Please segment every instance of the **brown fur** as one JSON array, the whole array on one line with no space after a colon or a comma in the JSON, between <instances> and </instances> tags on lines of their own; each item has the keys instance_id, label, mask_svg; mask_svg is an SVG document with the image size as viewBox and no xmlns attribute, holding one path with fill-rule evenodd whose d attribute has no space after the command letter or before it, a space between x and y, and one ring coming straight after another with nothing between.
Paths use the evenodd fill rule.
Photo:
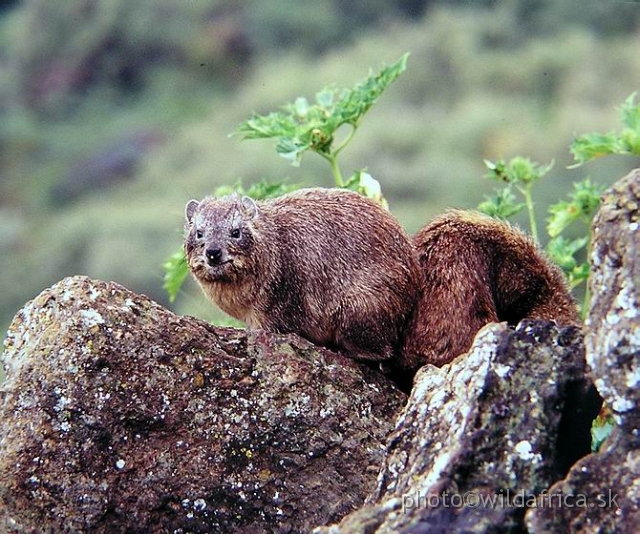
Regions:
<instances>
[{"instance_id":1,"label":"brown fur","mask_svg":"<svg viewBox=\"0 0 640 534\"><path fill-rule=\"evenodd\" d=\"M568 290L562 272L547 260L532 240L514 227L476 212L451 210L428 224L415 235L413 242L418 254L423 275L421 296L413 317L407 329L402 363L404 368L411 369L429 363L441 366L469 349L478 330L487 323L506 321L513 326L524 318L553 320L565 324L578 324L578 315L576 305Z\"/></svg>"},{"instance_id":2,"label":"brown fur","mask_svg":"<svg viewBox=\"0 0 640 534\"><path fill-rule=\"evenodd\" d=\"M246 197L205 198L202 202L191 201L186 205L185 249L191 271L207 296L228 314L245 322L251 327L283 333L296 333L317 344L349 351L364 359L384 360L400 356L403 332L417 300L420 276L419 267L410 239L394 218L376 203L350 191L318 188L298 191L273 200L254 202Z\"/></svg>"}]
</instances>

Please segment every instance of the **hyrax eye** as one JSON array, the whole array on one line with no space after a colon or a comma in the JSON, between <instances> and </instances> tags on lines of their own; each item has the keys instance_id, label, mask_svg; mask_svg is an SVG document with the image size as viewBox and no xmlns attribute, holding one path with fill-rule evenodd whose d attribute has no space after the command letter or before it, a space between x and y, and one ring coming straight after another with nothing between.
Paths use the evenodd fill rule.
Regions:
<instances>
[{"instance_id":1,"label":"hyrax eye","mask_svg":"<svg viewBox=\"0 0 640 534\"><path fill-rule=\"evenodd\" d=\"M240 237L241 233L240 229L235 228L237 229L232 229L230 234L232 238L236 239Z\"/></svg>"},{"instance_id":2,"label":"hyrax eye","mask_svg":"<svg viewBox=\"0 0 640 534\"><path fill-rule=\"evenodd\" d=\"M202 230L196 230L195 235L197 239L202 239L204 235Z\"/></svg>"}]
</instances>

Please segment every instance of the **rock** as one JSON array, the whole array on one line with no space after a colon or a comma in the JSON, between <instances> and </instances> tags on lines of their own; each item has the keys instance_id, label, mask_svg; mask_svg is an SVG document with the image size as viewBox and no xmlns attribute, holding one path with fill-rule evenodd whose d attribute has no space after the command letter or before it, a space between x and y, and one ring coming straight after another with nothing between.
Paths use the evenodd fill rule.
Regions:
<instances>
[{"instance_id":1,"label":"rock","mask_svg":"<svg viewBox=\"0 0 640 534\"><path fill-rule=\"evenodd\" d=\"M413 391L391 437L378 479L378 485L363 508L347 516L337 525L315 529L318 534L374 533L383 534L522 532L525 508L535 504L535 496L561 477L575 460L589 451L589 428L599 406L580 402L588 396L589 384L584 378L585 368L582 335L577 327L560 328L546 321L523 321L515 331L503 324L491 324L481 329L469 353L440 368L426 366L419 371ZM566 438L572 435L569 448Z\"/></svg>"},{"instance_id":2,"label":"rock","mask_svg":"<svg viewBox=\"0 0 640 534\"><path fill-rule=\"evenodd\" d=\"M586 358L595 384L605 403L611 410L618 426L600 453L590 455L576 464L565 479L552 487L549 494L561 497L527 514L527 525L534 534L564 532L581 533L622 532L640 532L640 408L640 304L638 290L640 279L639 227L640 223L640 170L635 170L618 182L604 194L602 206L595 219L591 259L590 291L592 299L586 325ZM581 495L585 506L567 506L562 499L563 495L572 500Z\"/></svg>"},{"instance_id":3,"label":"rock","mask_svg":"<svg viewBox=\"0 0 640 534\"><path fill-rule=\"evenodd\" d=\"M622 426L625 432L640 440L640 292L640 185L640 169L637 169L618 182L603 195L602 206L594 221L594 229L591 262L590 290L592 295L590 310L586 323L587 333L585 341L587 361L591 369L595 384L607 405L611 408L617 423Z\"/></svg>"},{"instance_id":4,"label":"rock","mask_svg":"<svg viewBox=\"0 0 640 534\"><path fill-rule=\"evenodd\" d=\"M640 451L635 447L618 430L610 438L599 453L587 456L574 465L566 478L551 487L539 504L539 508L529 511L526 516L526 522L529 532L533 534L568 532L573 534L602 533L640 533L640 513L638 506L640 499Z\"/></svg>"},{"instance_id":5,"label":"rock","mask_svg":"<svg viewBox=\"0 0 640 534\"><path fill-rule=\"evenodd\" d=\"M38 296L17 314L6 337L3 360L7 378L0 391L0 531L4 533L199 533L308 532L312 526L334 522L360 505L374 486L384 444L405 397L376 372L345 357L315 347L300 338L217 328L196 319L178 316L116 284L76 277L63 280Z\"/></svg>"}]
</instances>

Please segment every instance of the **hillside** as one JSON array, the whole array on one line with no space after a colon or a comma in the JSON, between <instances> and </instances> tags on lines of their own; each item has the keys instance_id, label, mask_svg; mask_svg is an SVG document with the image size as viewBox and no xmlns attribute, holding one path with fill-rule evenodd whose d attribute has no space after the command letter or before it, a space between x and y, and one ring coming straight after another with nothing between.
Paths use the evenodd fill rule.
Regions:
<instances>
[{"instance_id":1,"label":"hillside","mask_svg":"<svg viewBox=\"0 0 640 534\"><path fill-rule=\"evenodd\" d=\"M323 161L309 156L300 168L291 167L268 143L240 142L239 136L228 137L252 111L266 112L303 95L309 97L328 84L348 87L374 69L411 51L408 71L389 90L368 117L344 158L349 170L364 167L381 182L393 211L411 232L448 206L475 207L494 186L484 178L483 159L527 155L540 162L555 160L553 184L539 193L539 212L571 189L571 183L587 175L605 184L638 164L621 157L568 172L568 146L576 133L615 129L618 119L616 106L640 86L640 4L619 1L600 9L599 2L566 1L559 6L540 1L426 2L354 2L348 13L340 2L206 2L178 4L162 0L93 2L40 0L33 2L5 2L0 13L0 283L3 288L0 319L3 332L20 305L65 275L81 274L117 282L168 305L162 286L162 261L181 244L182 207L189 198L203 196L222 184L286 178L298 184L332 185ZM174 311L212 318L212 311L191 284L173 306Z\"/></svg>"}]
</instances>

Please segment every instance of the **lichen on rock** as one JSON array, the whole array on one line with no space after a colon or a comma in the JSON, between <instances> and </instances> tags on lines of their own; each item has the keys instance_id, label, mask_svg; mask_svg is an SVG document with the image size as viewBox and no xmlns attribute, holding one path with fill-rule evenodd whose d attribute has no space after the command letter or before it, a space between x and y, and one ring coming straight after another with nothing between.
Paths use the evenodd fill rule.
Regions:
<instances>
[{"instance_id":1,"label":"lichen on rock","mask_svg":"<svg viewBox=\"0 0 640 534\"><path fill-rule=\"evenodd\" d=\"M488 325L480 331L471 350L441 368L426 366L418 373L413 391L390 439L375 490L368 500L368 505L347 516L337 525L316 529L317 534L343 534L358 532L385 534L430 532L451 533L521 532L523 516L527 506L535 504L536 496L564 474L571 463L588 451L590 421L598 408L577 402L589 398L589 382L584 378L585 366L581 332L576 327L560 328L546 321L523 321L515 331L502 324Z\"/></svg>"},{"instance_id":2,"label":"lichen on rock","mask_svg":"<svg viewBox=\"0 0 640 534\"><path fill-rule=\"evenodd\" d=\"M377 373L347 358L316 347L297 337L215 328L197 319L177 316L153 302L116 284L75 277L63 280L38 296L17 314L6 337L3 357L7 378L0 390L0 531L68 533L303 532L318 524L335 521L360 504L373 486L386 437L405 397Z\"/></svg>"},{"instance_id":3,"label":"lichen on rock","mask_svg":"<svg viewBox=\"0 0 640 534\"><path fill-rule=\"evenodd\" d=\"M597 386L606 403L612 410L617 423L623 426L625 430L640 439L640 293L640 168L617 183L603 195L603 204L594 222L594 232L591 263L593 267L590 280L592 297L591 308L586 322L587 334L586 338L587 358Z\"/></svg>"},{"instance_id":4,"label":"lichen on rock","mask_svg":"<svg viewBox=\"0 0 640 534\"><path fill-rule=\"evenodd\" d=\"M617 426L599 453L587 456L574 465L566 477L548 490L561 498L548 501L546 506L531 510L526 518L529 531L535 534L550 534L562 531L584 534L607 532L640 532L640 377L640 248L639 230L640 220L640 169L636 169L613 185L602 197L602 206L593 223L590 288L592 299L586 325L585 348L591 376L604 402L612 410ZM573 504L578 496L583 498L583 506L567 505L564 496Z\"/></svg>"}]
</instances>

